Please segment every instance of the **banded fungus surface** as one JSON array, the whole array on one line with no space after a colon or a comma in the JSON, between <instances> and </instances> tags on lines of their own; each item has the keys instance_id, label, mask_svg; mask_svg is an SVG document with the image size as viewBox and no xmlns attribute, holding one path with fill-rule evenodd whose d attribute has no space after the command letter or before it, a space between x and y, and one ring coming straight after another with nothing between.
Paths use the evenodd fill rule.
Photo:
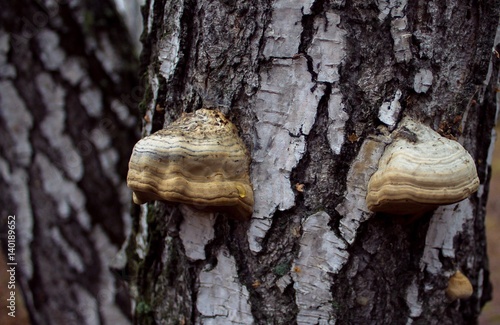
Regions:
<instances>
[{"instance_id":1,"label":"banded fungus surface","mask_svg":"<svg viewBox=\"0 0 500 325\"><path fill-rule=\"evenodd\" d=\"M379 162L378 169L369 180L366 201L368 208L374 212L381 212L396 215L414 215L433 210L438 206L455 203L468 197L478 189L479 182L474 161L468 152L457 142L443 137L427 126L406 117L400 124L397 130L393 134L394 139L386 148Z\"/></svg>"},{"instance_id":2,"label":"banded fungus surface","mask_svg":"<svg viewBox=\"0 0 500 325\"><path fill-rule=\"evenodd\" d=\"M202 210L224 212L234 219L248 219L252 215L254 202L252 186L249 177L250 158L243 141L239 138L237 128L218 110L201 109L191 113L186 113L167 127L137 142L130 159L127 184L133 191L133 199L136 204L142 204L154 200L161 200L190 205Z\"/></svg>"}]
</instances>

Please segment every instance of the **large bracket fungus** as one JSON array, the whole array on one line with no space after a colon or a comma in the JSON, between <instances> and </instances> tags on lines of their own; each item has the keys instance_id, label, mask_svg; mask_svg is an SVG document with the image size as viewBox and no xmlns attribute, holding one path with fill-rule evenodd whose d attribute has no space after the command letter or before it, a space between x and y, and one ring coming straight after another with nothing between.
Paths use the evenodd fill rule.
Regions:
<instances>
[{"instance_id":1,"label":"large bracket fungus","mask_svg":"<svg viewBox=\"0 0 500 325\"><path fill-rule=\"evenodd\" d=\"M393 133L393 142L387 146L379 162L378 169L369 180L366 202L369 209L374 212L381 212L398 215L413 215L432 210L438 206L450 204L460 201L468 197L478 189L479 182L474 161L467 151L457 142L443 137L425 125L406 118Z\"/></svg>"},{"instance_id":2,"label":"large bracket fungus","mask_svg":"<svg viewBox=\"0 0 500 325\"><path fill-rule=\"evenodd\" d=\"M137 205L154 200L162 200L190 205L208 211L227 212L231 218L247 219L252 215L254 201L252 188L249 178L250 157L243 141L239 138L237 128L220 112L215 110L201 109L191 113L186 113L166 128L140 140L135 146L130 159L127 184L133 191L133 200Z\"/></svg>"}]
</instances>

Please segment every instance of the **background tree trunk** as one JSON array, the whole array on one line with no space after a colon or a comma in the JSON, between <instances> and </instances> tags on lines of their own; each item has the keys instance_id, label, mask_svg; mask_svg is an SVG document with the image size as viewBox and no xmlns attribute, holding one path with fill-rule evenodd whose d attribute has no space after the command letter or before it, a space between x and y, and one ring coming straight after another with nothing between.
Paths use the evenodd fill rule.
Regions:
<instances>
[{"instance_id":1,"label":"background tree trunk","mask_svg":"<svg viewBox=\"0 0 500 325\"><path fill-rule=\"evenodd\" d=\"M220 109L238 126L252 156L251 177L255 195L255 209L251 222L237 222L220 215L198 213L186 208L159 202L142 205L135 218L127 253L137 324L270 324L474 324L482 305L491 297L484 234L485 204L488 192L489 168L495 119L498 52L492 53L498 21L498 2L488 1L238 1L150 0L146 2L143 62L146 94L142 113L144 135L160 129L182 114L204 107ZM443 206L415 221L374 214L365 209L366 184L385 146L375 140L381 127L392 130L403 116L410 116L446 136L457 139L473 155L481 183L479 191L460 203ZM444 293L449 276L459 268L473 283L474 293L470 299L451 302Z\"/></svg>"},{"instance_id":2,"label":"background tree trunk","mask_svg":"<svg viewBox=\"0 0 500 325\"><path fill-rule=\"evenodd\" d=\"M118 275L109 267L121 268L126 260L116 255L130 230L130 194L124 182L131 149L138 136L136 112L132 109L142 97L141 88L137 86L137 64L130 39L111 1L0 1L0 108L0 131L2 138L0 145L0 222L2 235L7 234L8 215L16 216L16 240L15 259L17 280L22 289L32 324L130 324L130 298ZM2 237L2 247L7 248L7 237ZM8 312L3 306L2 313Z\"/></svg>"}]
</instances>

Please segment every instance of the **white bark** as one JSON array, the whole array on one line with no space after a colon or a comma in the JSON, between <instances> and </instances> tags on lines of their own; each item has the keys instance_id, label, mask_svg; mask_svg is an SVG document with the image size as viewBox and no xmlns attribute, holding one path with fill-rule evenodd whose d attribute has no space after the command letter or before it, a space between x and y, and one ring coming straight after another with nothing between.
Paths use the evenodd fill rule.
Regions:
<instances>
[{"instance_id":1,"label":"white bark","mask_svg":"<svg viewBox=\"0 0 500 325\"><path fill-rule=\"evenodd\" d=\"M251 177L255 195L255 203L252 223L248 231L249 242L251 251L257 252L261 250L260 241L266 234L271 224L271 217L277 209L284 211L294 206L295 196L289 179L291 170L298 164L306 149L305 137L310 131L315 119L318 102L323 94L324 88L320 86L314 91L309 91L315 84L309 81L310 77L305 58L301 57L297 59L273 59L273 68L262 75L261 87L256 96L256 113L258 120L256 124L256 144L255 149L252 153L252 172Z\"/></svg>"},{"instance_id":2,"label":"white bark","mask_svg":"<svg viewBox=\"0 0 500 325\"><path fill-rule=\"evenodd\" d=\"M387 125L391 131L395 128L397 121L398 121L401 108L400 100L403 93L398 89L394 95L394 98L389 102L384 102L379 109L378 118L381 122Z\"/></svg>"},{"instance_id":3,"label":"white bark","mask_svg":"<svg viewBox=\"0 0 500 325\"><path fill-rule=\"evenodd\" d=\"M11 81L2 81L0 84L2 91L2 95L0 98L0 103L3 109L0 113L6 121L6 126L10 132L15 132L17 136L17 140L12 149L11 149L17 160L21 166L27 166L29 163L29 158L32 153L32 149L29 140L29 131L33 125L33 119L26 106L19 95Z\"/></svg>"},{"instance_id":4,"label":"white bark","mask_svg":"<svg viewBox=\"0 0 500 325\"><path fill-rule=\"evenodd\" d=\"M425 247L421 261L421 269L436 275L443 272L443 267L440 261L440 256L444 256L453 260L456 256L454 241L455 237L468 228L473 229L470 224L473 219L474 214L473 207L468 199L459 203L438 208L434 214L430 224L426 239ZM469 227L466 226L469 222Z\"/></svg>"},{"instance_id":5,"label":"white bark","mask_svg":"<svg viewBox=\"0 0 500 325\"><path fill-rule=\"evenodd\" d=\"M249 303L249 293L247 289L239 283L235 260L225 248L221 248L217 256L217 267L207 270L202 270L199 276L199 288L196 306L201 315L198 324L208 325L243 324L253 324L254 320L251 311L251 307Z\"/></svg>"},{"instance_id":6,"label":"white bark","mask_svg":"<svg viewBox=\"0 0 500 325\"><path fill-rule=\"evenodd\" d=\"M382 136L374 139L367 139L361 147L357 156L353 162L347 177L347 190L344 201L335 208L343 216L341 220L339 229L341 234L348 244L352 244L355 241L357 230L362 222L364 222L374 215L367 209L365 198L366 198L368 181L378 167L378 162L384 151L385 147L390 140Z\"/></svg>"},{"instance_id":7,"label":"white bark","mask_svg":"<svg viewBox=\"0 0 500 325\"><path fill-rule=\"evenodd\" d=\"M316 31L307 54L311 55L314 71L318 73L317 82L329 82L331 83L338 82L340 77L339 72L339 67L346 55L346 31L338 27L341 21L340 16L332 12L327 12L325 17L317 17L314 22Z\"/></svg>"},{"instance_id":8,"label":"white bark","mask_svg":"<svg viewBox=\"0 0 500 325\"><path fill-rule=\"evenodd\" d=\"M279 58L291 57L298 53L298 48L300 41L300 36L302 29L301 22L302 14L302 10L308 10L313 1L308 0L303 3L286 0L278 0L273 3L272 22L270 23L266 32L266 46L263 53L265 57L270 58L274 57Z\"/></svg>"},{"instance_id":9,"label":"white bark","mask_svg":"<svg viewBox=\"0 0 500 325\"><path fill-rule=\"evenodd\" d=\"M205 251L205 247L214 237L214 226L216 215L211 212L207 212L197 211L193 208L181 204L180 208L184 217L180 226L179 237L181 238L186 254L186 256L192 260L203 260L206 258Z\"/></svg>"},{"instance_id":10,"label":"white bark","mask_svg":"<svg viewBox=\"0 0 500 325\"><path fill-rule=\"evenodd\" d=\"M327 133L327 138L331 149L334 154L337 155L341 153L341 150L345 140L345 124L349 117L349 116L344 110L344 105L342 102L342 95L339 89L333 88L331 96L328 105L328 111L329 123Z\"/></svg>"},{"instance_id":11,"label":"white bark","mask_svg":"<svg viewBox=\"0 0 500 325\"><path fill-rule=\"evenodd\" d=\"M165 13L164 13L167 24L165 27L165 32L171 36L167 38L164 38L162 44L159 44L160 52L159 51L160 68L160 72L163 77L168 80L172 77L179 60L180 40L180 34L181 24L180 20L183 13L183 1L178 2L178 3L165 7ZM155 1L151 1L151 5L153 5Z\"/></svg>"},{"instance_id":12,"label":"white bark","mask_svg":"<svg viewBox=\"0 0 500 325\"><path fill-rule=\"evenodd\" d=\"M307 68L307 60L302 56L294 57L298 50L302 28L300 23L301 11L307 12L312 4L306 3L297 4L285 0L274 2L272 21L266 33L266 45L264 52L265 57L288 58L272 60L272 69L261 74L260 89L256 95L255 111L259 122L256 126L256 144L253 154L252 180L257 194L252 224L248 233L251 250L258 253L261 249L260 242L265 236L271 225L270 218L277 209L283 211L292 207L294 203L292 184L288 181L291 170L297 165L306 149L304 136L308 135L314 122L319 101L325 93L325 87L314 82L309 82L311 75ZM328 12L325 18L318 17L315 22L317 32L313 38L309 52L313 68L318 75L318 81L335 82L339 79L338 67L345 56L345 32L337 26L340 22L340 18L336 13ZM348 116L343 112L342 97L338 90L334 90L335 95L330 100L329 114L331 121L328 132L328 136L333 153L339 154L344 139L343 128Z\"/></svg>"},{"instance_id":13,"label":"white bark","mask_svg":"<svg viewBox=\"0 0 500 325\"><path fill-rule=\"evenodd\" d=\"M348 259L347 245L341 238L337 237L333 231L329 230L328 224L330 217L326 212L319 212L310 216L304 221L299 253L292 267L292 278L294 281L294 288L296 291L296 302L299 309L296 321L300 324L335 324L334 309L331 292L331 286L336 284L332 281L331 274L338 273Z\"/></svg>"},{"instance_id":14,"label":"white bark","mask_svg":"<svg viewBox=\"0 0 500 325\"><path fill-rule=\"evenodd\" d=\"M407 2L406 0L400 1L388 0L379 0L378 4L380 12L379 17L381 21L385 20L387 16L391 15L391 35L394 42L394 46L393 48L395 57L397 62L404 62L409 63L413 56L410 47L410 40L412 35L408 30L408 22L405 13Z\"/></svg>"},{"instance_id":15,"label":"white bark","mask_svg":"<svg viewBox=\"0 0 500 325\"><path fill-rule=\"evenodd\" d=\"M432 85L433 77L432 71L427 69L420 69L418 73L415 75L413 89L418 93L425 93L429 90Z\"/></svg>"}]
</instances>

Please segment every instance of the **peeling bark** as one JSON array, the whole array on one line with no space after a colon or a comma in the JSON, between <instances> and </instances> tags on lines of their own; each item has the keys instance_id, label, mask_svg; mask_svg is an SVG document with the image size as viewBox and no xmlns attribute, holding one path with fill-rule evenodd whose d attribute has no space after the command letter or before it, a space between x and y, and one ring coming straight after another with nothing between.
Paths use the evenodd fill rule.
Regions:
<instances>
[{"instance_id":1,"label":"peeling bark","mask_svg":"<svg viewBox=\"0 0 500 325\"><path fill-rule=\"evenodd\" d=\"M333 299L331 293L330 287L334 284L330 276L338 272L348 260L349 255L346 250L347 246L345 241L328 228L330 217L326 212L322 211L310 216L304 220L302 227L303 233L300 240L300 247L298 255L294 262L292 269L292 277L296 294L296 301L299 311L297 318L297 324L335 324L336 319L334 309L336 304L332 304Z\"/></svg>"},{"instance_id":2,"label":"peeling bark","mask_svg":"<svg viewBox=\"0 0 500 325\"><path fill-rule=\"evenodd\" d=\"M199 286L196 307L200 314L197 324L250 324L254 323L249 302L249 294L247 288L239 282L237 273L235 260L224 247L221 247L216 258L218 265L211 269L202 271L199 276Z\"/></svg>"},{"instance_id":3,"label":"peeling bark","mask_svg":"<svg viewBox=\"0 0 500 325\"><path fill-rule=\"evenodd\" d=\"M129 271L137 277L130 283L137 301L136 324L204 323L307 324L468 324L475 321L483 304L491 297L484 234L484 219L489 177L488 168L495 119L499 56L492 54L499 9L496 2L420 1L238 1L149 0L146 7L143 65L147 92L143 107L145 135L162 128L181 114L204 107L222 110L238 127L252 155L251 178L255 194L255 208L251 222L237 222L221 215L195 225L193 216L183 208L160 201L140 207L128 249ZM480 190L462 203L442 207L417 219L376 214L367 209L365 199L369 177L375 172L390 135L406 115L463 144L475 159L481 184ZM458 268L467 275L476 290L469 300L450 302L445 295L447 279ZM199 235L203 227L211 237Z\"/></svg>"}]
</instances>

